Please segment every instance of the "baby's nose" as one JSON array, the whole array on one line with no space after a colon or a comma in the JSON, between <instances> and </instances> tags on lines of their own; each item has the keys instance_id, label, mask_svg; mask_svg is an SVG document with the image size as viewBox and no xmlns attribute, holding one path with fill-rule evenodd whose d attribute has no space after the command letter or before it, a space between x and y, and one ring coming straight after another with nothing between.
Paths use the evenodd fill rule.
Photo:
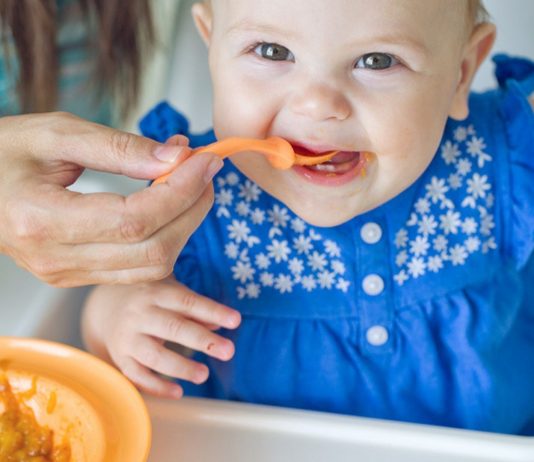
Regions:
<instances>
[{"instance_id":1,"label":"baby's nose","mask_svg":"<svg viewBox=\"0 0 534 462\"><path fill-rule=\"evenodd\" d=\"M350 102L343 92L329 84L316 82L317 83L310 83L297 89L291 98L289 104L292 111L297 114L318 121L333 119L341 121L346 119L350 116L352 111Z\"/></svg>"}]
</instances>

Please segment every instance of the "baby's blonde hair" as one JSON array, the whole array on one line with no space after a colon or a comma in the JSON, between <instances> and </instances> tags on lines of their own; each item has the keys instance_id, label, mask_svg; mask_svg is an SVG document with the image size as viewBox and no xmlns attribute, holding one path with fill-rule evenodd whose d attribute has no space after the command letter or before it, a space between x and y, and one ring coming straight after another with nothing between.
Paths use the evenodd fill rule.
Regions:
<instances>
[{"instance_id":1,"label":"baby's blonde hair","mask_svg":"<svg viewBox=\"0 0 534 462\"><path fill-rule=\"evenodd\" d=\"M474 25L479 23L487 21L489 19L489 15L484 5L482 0L467 0L468 4L468 18L469 24ZM211 4L211 0L203 0L203 3L209 5Z\"/></svg>"},{"instance_id":2,"label":"baby's blonde hair","mask_svg":"<svg viewBox=\"0 0 534 462\"><path fill-rule=\"evenodd\" d=\"M467 0L467 23L470 31L478 24L488 21L491 18L483 3L483 0ZM203 3L207 5L207 6L211 6L211 0L203 0Z\"/></svg>"},{"instance_id":3,"label":"baby's blonde hair","mask_svg":"<svg viewBox=\"0 0 534 462\"><path fill-rule=\"evenodd\" d=\"M482 0L468 0L468 24L472 27L480 23L485 22L489 20L489 14L486 9L484 5Z\"/></svg>"}]
</instances>

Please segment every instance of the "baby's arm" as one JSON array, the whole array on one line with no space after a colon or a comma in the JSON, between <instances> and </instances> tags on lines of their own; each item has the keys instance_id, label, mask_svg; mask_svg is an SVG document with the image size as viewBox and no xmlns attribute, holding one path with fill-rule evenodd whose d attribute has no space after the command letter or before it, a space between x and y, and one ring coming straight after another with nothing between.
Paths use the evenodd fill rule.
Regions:
<instances>
[{"instance_id":1,"label":"baby's arm","mask_svg":"<svg viewBox=\"0 0 534 462\"><path fill-rule=\"evenodd\" d=\"M155 395L178 398L182 396L182 387L165 379L158 374L202 384L207 379L209 372L206 366L185 357L167 348L164 342L168 341L202 352L221 360L230 360L234 353L234 344L212 331L220 327L234 329L240 324L240 314L236 311L197 294L173 279L169 278L163 281L125 286L100 286L93 290L85 305L82 320L82 334L88 350L114 364L142 390Z\"/></svg>"}]
</instances>

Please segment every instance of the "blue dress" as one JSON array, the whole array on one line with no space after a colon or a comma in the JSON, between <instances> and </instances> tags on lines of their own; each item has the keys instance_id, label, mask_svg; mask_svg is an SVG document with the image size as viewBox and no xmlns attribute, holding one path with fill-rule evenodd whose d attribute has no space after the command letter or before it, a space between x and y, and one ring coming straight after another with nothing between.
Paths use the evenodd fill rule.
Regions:
<instances>
[{"instance_id":1,"label":"blue dress","mask_svg":"<svg viewBox=\"0 0 534 462\"><path fill-rule=\"evenodd\" d=\"M449 120L440 146L429 168L408 190L378 208L334 228L319 228L308 225L228 163L215 178L215 206L179 256L174 271L176 278L198 292L241 311L243 323L236 331L221 332L236 343L236 355L229 363L198 355L211 369L210 379L201 386L183 383L187 393L192 395L513 434L534 435L534 261L531 257L534 244L534 114L526 98L534 89L534 63L500 56L495 57L499 89L470 97L470 117L461 123ZM145 134L162 141L175 132L188 133L187 122L164 103L152 111L140 124Z\"/></svg>"}]
</instances>

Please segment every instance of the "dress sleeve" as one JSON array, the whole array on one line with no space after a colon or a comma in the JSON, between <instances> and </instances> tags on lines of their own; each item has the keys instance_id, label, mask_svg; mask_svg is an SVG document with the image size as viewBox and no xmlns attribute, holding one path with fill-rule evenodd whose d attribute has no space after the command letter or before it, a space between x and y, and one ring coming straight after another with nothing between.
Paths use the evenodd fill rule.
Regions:
<instances>
[{"instance_id":1,"label":"dress sleeve","mask_svg":"<svg viewBox=\"0 0 534 462\"><path fill-rule=\"evenodd\" d=\"M496 76L502 91L502 97L500 106L500 115L504 123L508 155L509 171L509 195L511 206L509 210L509 222L506 241L508 246L507 254L512 256L517 265L520 269L526 264L533 252L534 246L534 112L528 98L534 91L534 63L526 59L518 58L510 58L503 55L499 55L494 58L496 65Z\"/></svg>"},{"instance_id":2,"label":"dress sleeve","mask_svg":"<svg viewBox=\"0 0 534 462\"><path fill-rule=\"evenodd\" d=\"M174 109L171 105L166 102L161 102L147 113L139 122L139 128L141 133L145 136L161 143L163 143L172 136L178 134L184 135L189 137L189 123L186 117Z\"/></svg>"},{"instance_id":3,"label":"dress sleeve","mask_svg":"<svg viewBox=\"0 0 534 462\"><path fill-rule=\"evenodd\" d=\"M214 132L211 128L205 132L199 133L191 133L189 121L184 115L175 109L168 103L163 101L150 110L139 122L139 127L141 134L158 142L163 143L172 136L178 134L186 136L189 140L189 144L191 148L196 148L202 146L208 145L216 140Z\"/></svg>"}]
</instances>

